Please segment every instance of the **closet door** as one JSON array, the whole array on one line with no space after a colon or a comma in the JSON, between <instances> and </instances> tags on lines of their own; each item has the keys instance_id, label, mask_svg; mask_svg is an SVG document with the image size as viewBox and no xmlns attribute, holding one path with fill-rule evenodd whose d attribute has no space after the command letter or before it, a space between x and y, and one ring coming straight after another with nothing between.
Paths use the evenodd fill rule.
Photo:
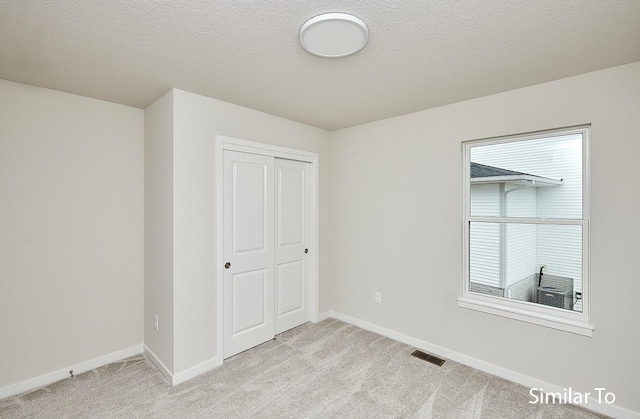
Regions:
<instances>
[{"instance_id":1,"label":"closet door","mask_svg":"<svg viewBox=\"0 0 640 419\"><path fill-rule=\"evenodd\" d=\"M308 254L308 240L310 224L308 172L309 163L290 160L275 159L276 183L276 223L275 246L275 283L276 287L275 298L275 333L277 334L306 322L308 318L307 288L309 287L308 281L311 277L309 270L310 264L304 262Z\"/></svg>"},{"instance_id":2,"label":"closet door","mask_svg":"<svg viewBox=\"0 0 640 419\"><path fill-rule=\"evenodd\" d=\"M274 281L275 243L274 232L275 220L274 161L273 157L228 151L224 151L224 176L223 183L224 215L224 279L224 359L266 341L274 337L274 294L275 286Z\"/></svg>"}]
</instances>

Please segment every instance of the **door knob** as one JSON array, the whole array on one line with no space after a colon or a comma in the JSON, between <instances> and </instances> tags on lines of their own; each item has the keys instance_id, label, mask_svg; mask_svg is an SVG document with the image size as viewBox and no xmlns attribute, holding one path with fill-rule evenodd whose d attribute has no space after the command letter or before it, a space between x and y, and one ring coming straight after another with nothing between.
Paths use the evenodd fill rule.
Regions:
<instances>
[{"instance_id":1,"label":"door knob","mask_svg":"<svg viewBox=\"0 0 640 419\"><path fill-rule=\"evenodd\" d=\"M226 268L224 269L229 269L231 267L231 263L230 262L226 262L224 266Z\"/></svg>"},{"instance_id":2,"label":"door knob","mask_svg":"<svg viewBox=\"0 0 640 419\"><path fill-rule=\"evenodd\" d=\"M308 252L309 251L307 247L304 251L305 254L308 253Z\"/></svg>"}]
</instances>

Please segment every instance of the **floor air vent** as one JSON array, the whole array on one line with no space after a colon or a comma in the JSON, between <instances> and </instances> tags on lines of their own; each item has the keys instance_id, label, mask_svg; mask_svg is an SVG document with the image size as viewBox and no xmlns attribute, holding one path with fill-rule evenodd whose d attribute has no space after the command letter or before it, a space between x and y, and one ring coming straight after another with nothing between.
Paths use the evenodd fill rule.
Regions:
<instances>
[{"instance_id":1,"label":"floor air vent","mask_svg":"<svg viewBox=\"0 0 640 419\"><path fill-rule=\"evenodd\" d=\"M442 366L444 364L445 360L435 356L431 355L428 354L418 350L415 350L411 355L422 360L426 361L438 366Z\"/></svg>"}]
</instances>

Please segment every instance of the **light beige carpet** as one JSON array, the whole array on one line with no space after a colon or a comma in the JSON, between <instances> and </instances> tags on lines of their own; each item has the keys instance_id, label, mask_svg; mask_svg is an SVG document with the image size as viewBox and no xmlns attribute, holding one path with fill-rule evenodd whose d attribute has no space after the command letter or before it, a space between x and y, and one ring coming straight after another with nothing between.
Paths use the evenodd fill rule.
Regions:
<instances>
[{"instance_id":1,"label":"light beige carpet","mask_svg":"<svg viewBox=\"0 0 640 419\"><path fill-rule=\"evenodd\" d=\"M142 355L120 361L18 396L0 400L0 418L336 418L598 418L602 416L573 405L533 405L527 388L448 360L441 368L410 356L415 348L330 318L317 324L306 324L279 335L275 339L226 360L223 366L175 387L169 385L158 370Z\"/></svg>"}]
</instances>

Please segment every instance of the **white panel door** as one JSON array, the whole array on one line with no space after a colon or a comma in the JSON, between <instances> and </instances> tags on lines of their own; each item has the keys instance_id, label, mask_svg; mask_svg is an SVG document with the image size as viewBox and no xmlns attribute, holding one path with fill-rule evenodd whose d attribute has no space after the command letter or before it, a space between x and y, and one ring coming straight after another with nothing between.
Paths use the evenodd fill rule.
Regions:
<instances>
[{"instance_id":1,"label":"white panel door","mask_svg":"<svg viewBox=\"0 0 640 419\"><path fill-rule=\"evenodd\" d=\"M228 151L224 151L223 193L224 245L224 313L224 359L273 338L275 334L274 330L274 242L275 209L274 194L274 157Z\"/></svg>"},{"instance_id":2,"label":"white panel door","mask_svg":"<svg viewBox=\"0 0 640 419\"><path fill-rule=\"evenodd\" d=\"M308 172L309 163L280 159L276 159L275 163L276 177L276 214L275 283L276 287L275 298L275 334L279 333L297 326L308 321L308 309L309 305L307 300L310 275L310 263L305 263L305 259L308 253L308 240L310 224Z\"/></svg>"}]
</instances>

